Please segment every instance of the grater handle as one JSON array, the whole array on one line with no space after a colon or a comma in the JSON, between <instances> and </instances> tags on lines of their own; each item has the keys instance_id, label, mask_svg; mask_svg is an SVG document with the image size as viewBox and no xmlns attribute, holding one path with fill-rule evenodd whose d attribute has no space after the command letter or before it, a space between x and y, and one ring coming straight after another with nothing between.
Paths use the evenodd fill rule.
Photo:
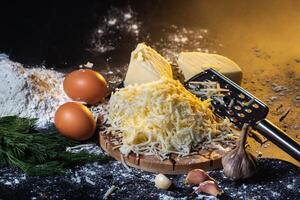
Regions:
<instances>
[{"instance_id":1,"label":"grater handle","mask_svg":"<svg viewBox=\"0 0 300 200\"><path fill-rule=\"evenodd\" d=\"M300 145L283 131L278 127L268 120L267 119L263 119L257 123L255 129L272 142L291 156L300 162Z\"/></svg>"}]
</instances>

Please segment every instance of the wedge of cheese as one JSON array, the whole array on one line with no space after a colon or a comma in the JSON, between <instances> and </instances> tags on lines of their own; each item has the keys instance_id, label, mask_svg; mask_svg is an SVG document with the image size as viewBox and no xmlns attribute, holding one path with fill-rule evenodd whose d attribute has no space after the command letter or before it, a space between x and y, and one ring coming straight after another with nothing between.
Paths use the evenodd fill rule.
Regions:
<instances>
[{"instance_id":1,"label":"wedge of cheese","mask_svg":"<svg viewBox=\"0 0 300 200\"><path fill-rule=\"evenodd\" d=\"M209 68L212 68L218 71L226 76L232 80L236 83L240 85L242 80L242 71L240 67L233 61L223 56L215 54L211 54L198 52L183 52L179 54L179 56L177 62L179 68L182 72L185 78L185 81L189 80L189 79L203 71Z\"/></svg>"},{"instance_id":2,"label":"wedge of cheese","mask_svg":"<svg viewBox=\"0 0 300 200\"><path fill-rule=\"evenodd\" d=\"M162 57L162 56L153 49L143 43L139 43L136 48L131 54L129 66L124 82L125 86L133 84L140 84L155 81L161 79L163 76L169 78L173 78L171 66L166 59Z\"/></svg>"}]
</instances>

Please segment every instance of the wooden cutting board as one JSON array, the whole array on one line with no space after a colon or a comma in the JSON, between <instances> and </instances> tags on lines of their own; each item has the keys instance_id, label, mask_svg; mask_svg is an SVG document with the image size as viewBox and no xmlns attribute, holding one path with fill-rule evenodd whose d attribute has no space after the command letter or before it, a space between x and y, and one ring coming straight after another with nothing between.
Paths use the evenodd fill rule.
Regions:
<instances>
[{"instance_id":1,"label":"wooden cutting board","mask_svg":"<svg viewBox=\"0 0 300 200\"><path fill-rule=\"evenodd\" d=\"M215 151L210 151L212 152L207 151L200 154L183 157L171 156L171 159L161 160L155 156L137 156L132 153L126 157L121 154L118 148L113 148L116 146L110 141L111 137L110 135L99 133L99 142L102 148L110 155L117 160L121 161L122 157L123 157L125 163L129 166L143 170L156 173L171 174L185 174L192 169L200 168L206 171L216 169L222 168L221 162L221 158L225 152Z\"/></svg>"}]
</instances>

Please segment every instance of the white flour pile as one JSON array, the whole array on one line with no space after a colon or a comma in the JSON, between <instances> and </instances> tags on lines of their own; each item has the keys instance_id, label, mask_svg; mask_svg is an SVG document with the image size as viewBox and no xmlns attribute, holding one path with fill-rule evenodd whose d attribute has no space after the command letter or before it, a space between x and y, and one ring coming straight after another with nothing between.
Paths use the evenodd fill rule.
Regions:
<instances>
[{"instance_id":1,"label":"white flour pile","mask_svg":"<svg viewBox=\"0 0 300 200\"><path fill-rule=\"evenodd\" d=\"M5 54L0 54L0 82L1 80L0 89L0 116L17 115L22 117L37 118L38 120L36 124L37 128L45 128L53 121L55 112L57 107L67 101L68 101L68 98L63 91L62 85L64 74L51 70L43 68L24 68L21 64L10 61Z\"/></svg>"}]
</instances>

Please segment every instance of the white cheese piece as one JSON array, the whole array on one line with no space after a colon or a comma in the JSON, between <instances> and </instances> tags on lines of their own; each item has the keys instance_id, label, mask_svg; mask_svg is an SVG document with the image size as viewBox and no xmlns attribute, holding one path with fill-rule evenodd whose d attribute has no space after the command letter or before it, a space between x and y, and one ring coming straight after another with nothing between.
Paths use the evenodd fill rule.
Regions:
<instances>
[{"instance_id":1,"label":"white cheese piece","mask_svg":"<svg viewBox=\"0 0 300 200\"><path fill-rule=\"evenodd\" d=\"M215 54L211 54L198 52L183 52L179 54L179 56L177 62L179 68L182 72L185 78L185 82L191 78L201 72L209 68L212 68L218 71L223 74L229 78L233 81L240 85L242 80L242 71L241 69L236 63L229 59L223 56Z\"/></svg>"},{"instance_id":2,"label":"white cheese piece","mask_svg":"<svg viewBox=\"0 0 300 200\"><path fill-rule=\"evenodd\" d=\"M148 46L143 43L137 45L135 50L131 53L131 57L128 70L124 82L125 86L133 84L140 84L149 82L156 81L162 78L163 76L169 78L173 78L171 66L165 58L164 58L152 48Z\"/></svg>"}]
</instances>

